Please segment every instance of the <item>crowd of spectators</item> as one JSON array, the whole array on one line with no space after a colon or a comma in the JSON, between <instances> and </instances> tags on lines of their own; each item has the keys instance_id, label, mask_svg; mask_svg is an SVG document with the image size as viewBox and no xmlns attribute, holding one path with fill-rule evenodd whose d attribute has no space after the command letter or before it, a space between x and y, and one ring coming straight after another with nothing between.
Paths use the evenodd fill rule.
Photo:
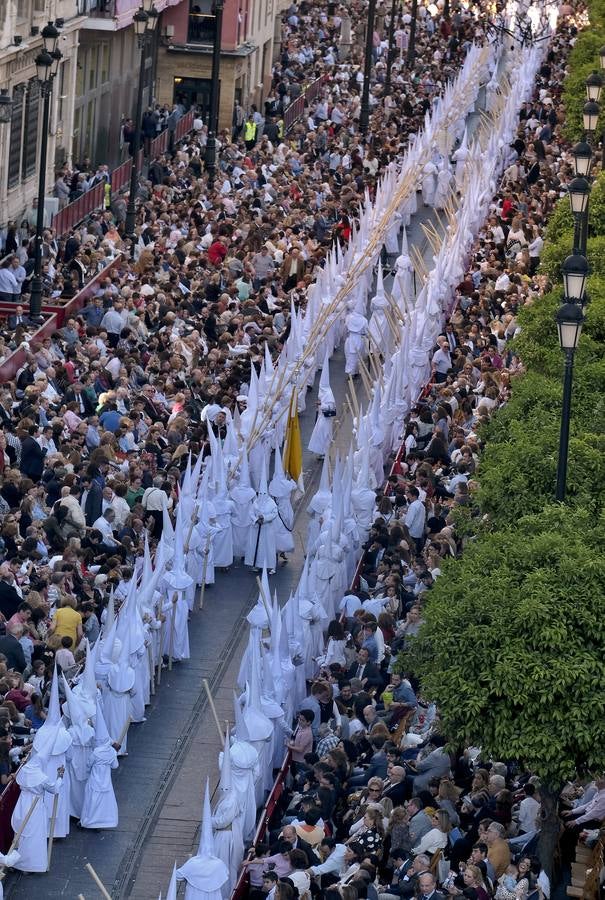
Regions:
<instances>
[{"instance_id":1,"label":"crowd of spectators","mask_svg":"<svg viewBox=\"0 0 605 900\"><path fill-rule=\"evenodd\" d=\"M511 381L522 369L511 343L518 330L517 311L550 289L549 279L538 272L545 223L574 173L568 147L562 136L563 108L561 98L567 51L576 31L572 21L562 25L541 67L533 97L521 107L514 162L506 171L489 219L475 243L466 274L457 290L457 306L433 353L433 382L408 419L400 461L394 466L377 509L360 570L359 586L342 598L340 617L329 624L325 652L316 678L300 708L288 746L292 755L293 783L280 807L281 823L269 833L267 843L252 848L246 862L253 898L377 898L466 896L469 900L549 898L551 886L537 857L541 823L540 779L516 763L483 758L479 747L447 747L440 730L439 711L407 666L406 647L422 625L425 604L445 560L465 550L451 513L462 505L474 513L475 474L482 460L481 426L509 398ZM567 787L560 796L561 856L568 863L578 837L592 845L598 840L605 818L605 780L599 775L592 781Z\"/></svg>"},{"instance_id":2,"label":"crowd of spectators","mask_svg":"<svg viewBox=\"0 0 605 900\"><path fill-rule=\"evenodd\" d=\"M82 309L40 342L31 337L38 324L29 321L27 304L33 264L31 236L37 214L36 203L20 226L11 221L1 235L0 300L15 305L0 336L0 361L22 346L27 356L15 379L0 387L0 668L0 692L12 765L43 719L54 658L69 675L82 659L84 637L94 644L111 590L119 603L148 533L154 542L162 530L162 506L174 507L188 450L195 456L207 448L209 427L222 436L226 410L246 404L242 389L266 347L275 355L288 333L290 303L304 307L307 290L334 239L345 242L365 191L372 193L383 166L399 157L447 78L455 72L478 25L472 13L454 11L453 24L440 32L424 12L418 35L419 56L413 78L397 74L394 95L406 116L398 125L396 113L373 103L376 127L366 139L358 133L359 49L353 45L350 62L338 61L339 16L326 17L321 4L292 5L284 16L282 53L274 75L275 96L294 97L302 82L325 72L329 77L324 91L288 138L272 131L271 100L251 142L225 132L221 137L219 177L212 188L203 169L205 130L198 125L196 132L152 164L139 188L136 246L124 235L125 198L114 195L109 206L61 237L46 227L42 249L44 298L69 301L98 271L107 269ZM54 191L63 203L111 177L107 167L83 163L58 172ZM152 110L147 112L149 136L159 124ZM388 22L382 21L377 34L384 43Z\"/></svg>"},{"instance_id":3,"label":"crowd of spectators","mask_svg":"<svg viewBox=\"0 0 605 900\"><path fill-rule=\"evenodd\" d=\"M0 503L1 525L0 608L5 636L0 639L0 728L0 778L7 779L17 747L44 721L44 699L55 654L65 672L77 667L85 636L94 644L110 588L119 601L148 534L157 539L164 505L173 507L189 449L195 457L207 447L209 427L223 435L226 409L246 404L242 388L267 348L276 355L288 333L290 302L304 308L306 292L333 241L346 242L361 199L390 161L398 158L483 22L472 10L453 9L450 23L422 8L413 78L396 62L390 99L381 100L387 15L377 18L373 123L366 139L358 133L362 5L349 6L354 35L348 61L339 59L338 38L344 11L328 16L321 5L302 3L284 14L281 56L265 115L252 111L254 130L248 141L238 113L232 133L221 134L220 174L212 188L204 175L204 129L152 164L140 191L136 246L124 235L121 199L58 242L49 229L45 242L45 289L52 295L68 269L73 290L101 265L116 259L82 310L41 343L30 341L24 369L0 391ZM562 76L571 29L564 25L541 70L536 94L521 110L516 162L509 168L459 291L459 303L433 357L434 384L406 426L404 457L380 505L365 552L360 589L343 598L341 620L331 623L325 661L301 708L291 741L296 780L271 850L258 845L247 864L256 893L287 900L322 891L329 900L355 900L380 894L441 899L437 889L472 899L522 900L550 889L533 857L540 804L540 781L510 764L486 759L470 747L449 755L440 734L438 711L414 680L396 671L395 662L422 623L424 597L441 573L440 561L463 548L449 517L451 507L473 504L473 475L481 460L478 427L508 397L510 380L521 367L510 347L518 308L548 288L547 278L537 273L544 223L572 173L560 133ZM323 92L287 140L279 132L279 115L310 72L330 75ZM597 781L570 817L580 827L598 824L605 787ZM14 231L9 266L26 269L21 232ZM14 297L16 319L11 340L18 346L29 334L18 331L23 313ZM406 13L397 21L398 43L405 49Z\"/></svg>"}]
</instances>

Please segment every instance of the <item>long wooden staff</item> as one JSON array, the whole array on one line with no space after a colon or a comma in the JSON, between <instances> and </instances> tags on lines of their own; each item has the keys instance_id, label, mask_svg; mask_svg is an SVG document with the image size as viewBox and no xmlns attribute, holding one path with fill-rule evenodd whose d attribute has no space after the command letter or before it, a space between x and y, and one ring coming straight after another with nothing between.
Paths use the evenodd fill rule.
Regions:
<instances>
[{"instance_id":1,"label":"long wooden staff","mask_svg":"<svg viewBox=\"0 0 605 900\"><path fill-rule=\"evenodd\" d=\"M97 885L102 894L104 900L112 900L111 896L105 887L91 864L87 863L85 867Z\"/></svg>"},{"instance_id":2,"label":"long wooden staff","mask_svg":"<svg viewBox=\"0 0 605 900\"><path fill-rule=\"evenodd\" d=\"M157 685L159 686L161 682L161 677L163 661L163 652L164 630L165 622L164 618L162 618L160 625L159 642L159 658L157 672ZM160 605L159 615L163 617L163 614L162 608Z\"/></svg>"},{"instance_id":3,"label":"long wooden staff","mask_svg":"<svg viewBox=\"0 0 605 900\"><path fill-rule=\"evenodd\" d=\"M40 799L40 796L36 796L33 801L19 829L15 835L8 851L6 855L8 856L11 852L17 848L20 838ZM0 881L5 877L5 866L0 866Z\"/></svg>"},{"instance_id":4,"label":"long wooden staff","mask_svg":"<svg viewBox=\"0 0 605 900\"><path fill-rule=\"evenodd\" d=\"M132 720L129 716L116 743L121 747L123 743L129 728Z\"/></svg>"},{"instance_id":5,"label":"long wooden staff","mask_svg":"<svg viewBox=\"0 0 605 900\"><path fill-rule=\"evenodd\" d=\"M47 857L47 870L49 870L51 862L55 827L56 821L59 798L59 794L55 794L53 800L53 804L49 830Z\"/></svg>"},{"instance_id":6,"label":"long wooden staff","mask_svg":"<svg viewBox=\"0 0 605 900\"><path fill-rule=\"evenodd\" d=\"M168 670L171 671L172 667L174 647L176 611L176 605L178 598L178 592L175 591L172 599L171 622L171 627L169 641L169 653Z\"/></svg>"},{"instance_id":7,"label":"long wooden staff","mask_svg":"<svg viewBox=\"0 0 605 900\"><path fill-rule=\"evenodd\" d=\"M151 644L151 640L147 645L148 659L149 666L150 688L150 693L152 696L155 695L155 668L153 664L153 653Z\"/></svg>"},{"instance_id":8,"label":"long wooden staff","mask_svg":"<svg viewBox=\"0 0 605 900\"><path fill-rule=\"evenodd\" d=\"M208 680L204 677L203 683L211 709L221 741L224 745L224 737L218 716L215 704L209 687Z\"/></svg>"},{"instance_id":9,"label":"long wooden staff","mask_svg":"<svg viewBox=\"0 0 605 900\"><path fill-rule=\"evenodd\" d=\"M200 612L203 608L206 585L206 578L210 545L212 536L209 530L206 540L204 552L204 560L202 574L202 582L200 594L199 608Z\"/></svg>"}]
</instances>

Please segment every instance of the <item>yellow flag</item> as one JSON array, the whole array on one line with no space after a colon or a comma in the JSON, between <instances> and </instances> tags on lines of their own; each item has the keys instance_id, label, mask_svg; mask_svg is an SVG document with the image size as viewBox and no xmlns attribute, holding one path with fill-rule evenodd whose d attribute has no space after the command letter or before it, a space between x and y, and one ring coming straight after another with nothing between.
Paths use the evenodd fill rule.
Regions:
<instances>
[{"instance_id":1,"label":"yellow flag","mask_svg":"<svg viewBox=\"0 0 605 900\"><path fill-rule=\"evenodd\" d=\"M297 483L299 490L304 491L302 468L302 445L297 404L297 394L296 389L293 389L290 404L284 445L283 462L284 473Z\"/></svg>"}]
</instances>

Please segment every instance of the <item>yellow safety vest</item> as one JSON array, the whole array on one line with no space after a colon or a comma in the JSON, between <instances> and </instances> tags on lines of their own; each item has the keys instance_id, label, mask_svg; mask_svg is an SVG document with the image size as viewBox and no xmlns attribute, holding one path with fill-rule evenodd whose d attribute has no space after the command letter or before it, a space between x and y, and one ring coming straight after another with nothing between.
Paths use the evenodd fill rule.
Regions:
<instances>
[{"instance_id":1,"label":"yellow safety vest","mask_svg":"<svg viewBox=\"0 0 605 900\"><path fill-rule=\"evenodd\" d=\"M284 134L284 123L283 119L280 119L277 124L278 130L278 134L279 138L283 138Z\"/></svg>"},{"instance_id":2,"label":"yellow safety vest","mask_svg":"<svg viewBox=\"0 0 605 900\"><path fill-rule=\"evenodd\" d=\"M254 140L256 133L256 125L254 122L246 121L244 129L244 140L247 141Z\"/></svg>"}]
</instances>

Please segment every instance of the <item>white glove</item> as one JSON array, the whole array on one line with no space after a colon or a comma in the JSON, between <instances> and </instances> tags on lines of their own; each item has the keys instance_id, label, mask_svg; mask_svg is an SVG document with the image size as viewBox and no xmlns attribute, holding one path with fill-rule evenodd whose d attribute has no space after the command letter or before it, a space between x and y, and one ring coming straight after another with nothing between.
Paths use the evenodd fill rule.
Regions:
<instances>
[{"instance_id":1,"label":"white glove","mask_svg":"<svg viewBox=\"0 0 605 900\"><path fill-rule=\"evenodd\" d=\"M6 855L0 854L0 862L4 865L9 867L13 867L21 858L19 852L15 849L10 852Z\"/></svg>"}]
</instances>

